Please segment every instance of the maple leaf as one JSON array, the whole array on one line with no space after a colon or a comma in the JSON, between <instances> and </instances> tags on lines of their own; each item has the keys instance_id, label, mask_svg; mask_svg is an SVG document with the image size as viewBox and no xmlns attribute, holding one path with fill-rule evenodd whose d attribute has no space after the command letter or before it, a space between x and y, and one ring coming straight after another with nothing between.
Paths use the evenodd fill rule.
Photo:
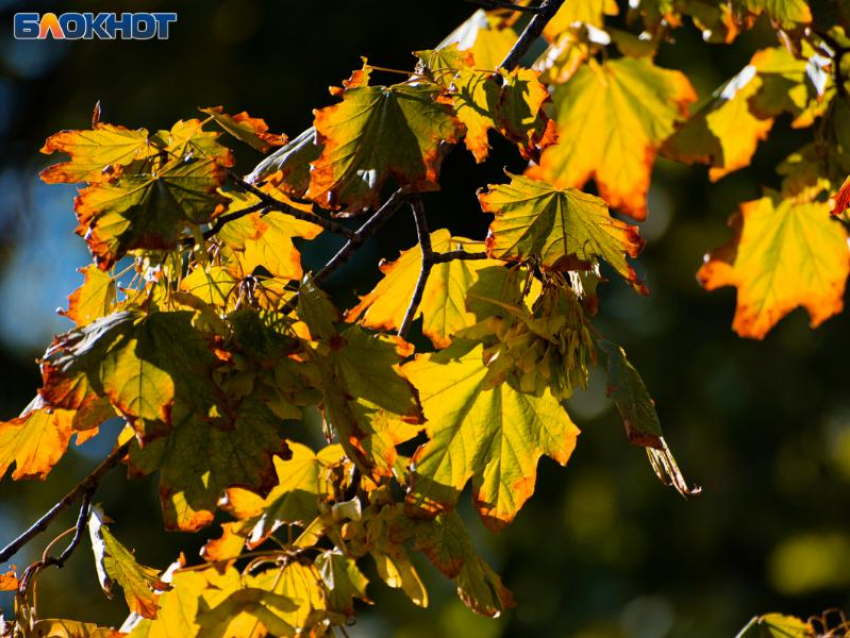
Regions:
<instances>
[{"instance_id":1,"label":"maple leaf","mask_svg":"<svg viewBox=\"0 0 850 638\"><path fill-rule=\"evenodd\" d=\"M701 284L709 291L724 286L738 287L738 299L733 328L740 336L761 339L783 317L799 305L809 312L812 328L842 310L845 285L850 268L850 255L847 244L848 236L842 225L829 216L829 203L785 200L777 193L769 191L766 196L758 200L743 203L739 212L729 219L735 234L727 245L708 254L697 275Z\"/></svg>"},{"instance_id":2,"label":"maple leaf","mask_svg":"<svg viewBox=\"0 0 850 638\"><path fill-rule=\"evenodd\" d=\"M510 72L501 70L496 74L462 67L452 81L451 88L457 117L466 126L465 145L479 163L485 160L489 153L488 131L495 130L518 145L523 157L536 160L543 149L555 143L557 139L554 122L547 117L541 108L550 100L548 90L538 81L539 73L533 70L520 68Z\"/></svg>"},{"instance_id":3,"label":"maple leaf","mask_svg":"<svg viewBox=\"0 0 850 638\"><path fill-rule=\"evenodd\" d=\"M163 250L173 248L186 223L201 224L209 222L220 199L215 190L224 182L224 171L214 158L188 159L178 158L151 172L123 175L114 183L90 186L81 190L74 206L79 221L78 234L84 237L99 267L105 271L129 251L140 249Z\"/></svg>"},{"instance_id":4,"label":"maple leaf","mask_svg":"<svg viewBox=\"0 0 850 638\"><path fill-rule=\"evenodd\" d=\"M141 438L148 439L162 435L170 429L172 411L176 403L204 416L216 402L216 393L212 383L213 353L208 349L204 336L191 326L192 312L171 312L146 315L133 311L123 311L101 318L57 338L42 362L44 386L40 393L53 407L80 410L99 397L106 396L118 412L132 424Z\"/></svg>"},{"instance_id":5,"label":"maple leaf","mask_svg":"<svg viewBox=\"0 0 850 638\"><path fill-rule=\"evenodd\" d=\"M122 638L123 634L111 628L98 626L94 624L65 619L41 619L33 623L30 635L34 638Z\"/></svg>"},{"instance_id":6,"label":"maple leaf","mask_svg":"<svg viewBox=\"0 0 850 638\"><path fill-rule=\"evenodd\" d=\"M397 458L396 445L415 436L419 430L415 425L422 422L422 413L415 389L399 367L403 355L411 353L404 341L384 335L371 335L355 324L338 332L333 324L336 314L335 308L309 278L305 278L299 293L298 313L318 343L315 360L319 370L323 395L322 407L326 421L349 456L367 476L373 473L389 476ZM415 427L406 427L398 422L409 424Z\"/></svg>"},{"instance_id":7,"label":"maple leaf","mask_svg":"<svg viewBox=\"0 0 850 638\"><path fill-rule=\"evenodd\" d=\"M112 598L114 582L119 584L123 590L126 601L131 612L146 618L155 618L157 613L156 592L160 592L168 589L168 585L161 581L157 570L139 564L131 552L114 537L107 526L103 510L98 506L94 506L88 522L89 532L95 557L95 562L101 587L108 597Z\"/></svg>"},{"instance_id":8,"label":"maple leaf","mask_svg":"<svg viewBox=\"0 0 850 638\"><path fill-rule=\"evenodd\" d=\"M75 411L52 409L40 398L35 398L19 417L6 422L0 422L0 478L4 475L14 462L16 468L12 475L12 479L35 478L44 479L65 453L73 433L72 425Z\"/></svg>"},{"instance_id":9,"label":"maple leaf","mask_svg":"<svg viewBox=\"0 0 850 638\"><path fill-rule=\"evenodd\" d=\"M85 325L96 319L109 315L114 309L116 301L116 286L111 275L99 269L94 264L78 270L84 275L84 283L68 297L69 303L68 309L59 313L72 321L78 326Z\"/></svg>"},{"instance_id":10,"label":"maple leaf","mask_svg":"<svg viewBox=\"0 0 850 638\"><path fill-rule=\"evenodd\" d=\"M136 442L130 450L131 474L145 475L160 470L160 495L164 512L166 528L187 531L196 531L212 522L217 501L224 490L238 484L264 495L274 486L275 474L272 459L275 454L287 457L290 452L280 432L280 423L264 405L246 401L241 405L232 422L219 425L205 422L190 414L176 415L173 430L168 436L158 438L141 449Z\"/></svg>"},{"instance_id":11,"label":"maple leaf","mask_svg":"<svg viewBox=\"0 0 850 638\"><path fill-rule=\"evenodd\" d=\"M758 51L742 71L717 90L706 104L664 144L663 153L667 156L686 163L701 162L710 164L709 178L716 181L732 171L748 166L759 142L765 140L776 116L788 111L796 118L792 124L796 128L809 126L829 101L819 101L819 95L824 87L814 87L809 80L811 61L797 59L782 46Z\"/></svg>"},{"instance_id":12,"label":"maple leaf","mask_svg":"<svg viewBox=\"0 0 850 638\"><path fill-rule=\"evenodd\" d=\"M261 152L267 152L272 146L281 146L287 143L288 139L285 135L279 135L268 133L268 126L263 119L251 117L244 111L233 116L224 113L221 106L202 108L198 110L213 118L219 126L234 137Z\"/></svg>"},{"instance_id":13,"label":"maple leaf","mask_svg":"<svg viewBox=\"0 0 850 638\"><path fill-rule=\"evenodd\" d=\"M431 521L420 521L415 524L415 537L414 548L426 554L431 561L442 573L454 579L461 599L470 609L485 616L498 617L502 611L515 606L512 594L502 583L498 575L479 557L463 522L456 512L443 512Z\"/></svg>"},{"instance_id":14,"label":"maple leaf","mask_svg":"<svg viewBox=\"0 0 850 638\"><path fill-rule=\"evenodd\" d=\"M492 260L455 260L448 262L434 264L425 287L420 305L414 318L423 317L422 331L438 349L451 344L451 335L463 328L474 324L477 318L465 308L467 291L477 282L477 273L482 269L499 263ZM421 252L417 246L402 252L396 261L384 264L380 267L384 277L370 293L360 298L360 303L346 313L346 320L353 321L359 319L362 325L375 329L394 330L399 328L405 315L421 267ZM462 248L469 244L481 243L459 237L452 237L448 230L441 229L431 233L432 250L439 253Z\"/></svg>"},{"instance_id":15,"label":"maple leaf","mask_svg":"<svg viewBox=\"0 0 850 638\"><path fill-rule=\"evenodd\" d=\"M495 70L513 47L518 37L518 33L513 26L501 18L482 10L477 10L437 46L437 51L455 45L460 52L470 52L473 56L477 68L487 70Z\"/></svg>"},{"instance_id":16,"label":"maple leaf","mask_svg":"<svg viewBox=\"0 0 850 638\"><path fill-rule=\"evenodd\" d=\"M251 173L245 178L248 183L259 184L274 177L275 184L280 190L293 197L304 197L310 184L310 165L319 158L324 147L316 142L316 132L314 127L310 127L288 143L270 155L257 165Z\"/></svg>"},{"instance_id":17,"label":"maple leaf","mask_svg":"<svg viewBox=\"0 0 850 638\"><path fill-rule=\"evenodd\" d=\"M319 503L326 489L321 480L322 472L338 463L343 454L342 448L337 445L326 446L317 454L303 445L288 440L287 444L292 456L288 459L274 458L277 484L264 499L249 491L241 488L231 488L226 491L221 507L238 518L249 521L248 547L252 548L260 544L283 524L298 524L306 527L319 513Z\"/></svg>"},{"instance_id":18,"label":"maple leaf","mask_svg":"<svg viewBox=\"0 0 850 638\"><path fill-rule=\"evenodd\" d=\"M300 280L303 274L301 263L301 254L295 247L293 239L297 237L306 240L313 239L323 231L322 227L304 220L298 219L279 211L270 211L263 215L259 211L229 222L219 231L218 236L225 244L237 251L242 271L249 274L259 267L265 268L273 277ZM259 198L251 193L231 193L225 194L229 201L226 214L235 213L260 204ZM303 212L313 213L311 208L292 203ZM274 196L274 186L262 188Z\"/></svg>"},{"instance_id":19,"label":"maple leaf","mask_svg":"<svg viewBox=\"0 0 850 638\"><path fill-rule=\"evenodd\" d=\"M812 22L812 13L806 0L736 0L743 8L757 15L763 11L783 28L792 29L802 24L806 24Z\"/></svg>"},{"instance_id":20,"label":"maple leaf","mask_svg":"<svg viewBox=\"0 0 850 638\"><path fill-rule=\"evenodd\" d=\"M389 87L379 86L355 86L342 92L342 102L314 112L318 143L324 146L320 157L312 164L311 179L307 196L321 205L354 213L374 207L378 204L381 188L391 175L399 185L414 191L439 190L438 177L443 157L460 138L462 127L452 114L440 88L427 84L411 85L403 84Z\"/></svg>"},{"instance_id":21,"label":"maple leaf","mask_svg":"<svg viewBox=\"0 0 850 638\"><path fill-rule=\"evenodd\" d=\"M160 150L150 143L148 131L144 129L129 130L124 127L101 123L96 123L92 130L63 131L48 138L41 150L42 153L51 154L58 151L67 154L71 157L70 161L51 166L40 173L41 179L47 183L99 183L111 180L117 169L148 158Z\"/></svg>"},{"instance_id":22,"label":"maple leaf","mask_svg":"<svg viewBox=\"0 0 850 638\"><path fill-rule=\"evenodd\" d=\"M510 522L534 490L538 460L544 453L564 466L573 451L579 431L556 399L546 390L539 396L524 394L506 383L487 388L488 369L483 362L483 348L479 345L471 349L469 343L457 342L448 349L434 354L420 355L402 368L418 390L426 418L426 431L430 440L418 448L413 457L413 470L408 497L408 504L432 513L453 507L465 485L471 478L475 506L487 526L496 531Z\"/></svg>"},{"instance_id":23,"label":"maple leaf","mask_svg":"<svg viewBox=\"0 0 850 638\"><path fill-rule=\"evenodd\" d=\"M818 634L812 625L797 618L776 613L772 613L755 617L737 634L736 638L815 638Z\"/></svg>"},{"instance_id":24,"label":"maple leaf","mask_svg":"<svg viewBox=\"0 0 850 638\"><path fill-rule=\"evenodd\" d=\"M418 59L417 72L427 76L436 83L447 87L451 85L458 72L465 68L472 68L476 65L472 51L460 51L456 43L438 49L417 51L413 53Z\"/></svg>"},{"instance_id":25,"label":"maple leaf","mask_svg":"<svg viewBox=\"0 0 850 638\"><path fill-rule=\"evenodd\" d=\"M685 118L689 103L696 101L696 94L686 76L680 72L657 67L648 59L621 58L600 64L592 60L578 70L566 84L556 87L553 97L559 143L543 151L539 166L530 168L527 174L561 187L582 187L591 177L595 180L601 196L613 207L638 220L646 218L646 197L650 182L651 171L658 148L674 131L674 123Z\"/></svg>"},{"instance_id":26,"label":"maple leaf","mask_svg":"<svg viewBox=\"0 0 850 638\"><path fill-rule=\"evenodd\" d=\"M495 214L495 220L491 223L486 245L488 254L495 258L520 261L538 257L543 267L554 270L591 269L598 258L604 259L637 290L644 294L648 293L627 260L627 256L636 257L644 245L636 227L612 218L604 200L571 188L558 188L544 181L509 174L512 183L505 185L489 185L489 191L478 194L483 211Z\"/></svg>"},{"instance_id":27,"label":"maple leaf","mask_svg":"<svg viewBox=\"0 0 850 638\"><path fill-rule=\"evenodd\" d=\"M616 0L572 0L564 3L558 11L544 28L543 35L550 41L554 40L575 22L583 22L599 28L604 24L604 16L616 16L619 12Z\"/></svg>"},{"instance_id":28,"label":"maple leaf","mask_svg":"<svg viewBox=\"0 0 850 638\"><path fill-rule=\"evenodd\" d=\"M287 562L283 569L268 570L256 576L250 576L245 579L247 584L286 597L296 605L296 609L280 614L282 619L294 627L306 628L311 626L317 617L322 617L324 612L328 607L327 593L323 584L323 579L315 564L306 565L297 561Z\"/></svg>"}]
</instances>

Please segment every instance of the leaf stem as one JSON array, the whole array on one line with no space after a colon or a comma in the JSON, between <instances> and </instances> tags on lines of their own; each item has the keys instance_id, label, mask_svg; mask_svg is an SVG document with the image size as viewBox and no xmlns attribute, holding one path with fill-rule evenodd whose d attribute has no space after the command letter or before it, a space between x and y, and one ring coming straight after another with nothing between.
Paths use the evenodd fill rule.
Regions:
<instances>
[{"instance_id":1,"label":"leaf stem","mask_svg":"<svg viewBox=\"0 0 850 638\"><path fill-rule=\"evenodd\" d=\"M421 198L417 197L411 202L418 241L421 253L421 261L420 272L407 310L398 332L398 336L405 337L409 330L419 308L429 276L434 264L434 253L431 242L430 234Z\"/></svg>"}]
</instances>

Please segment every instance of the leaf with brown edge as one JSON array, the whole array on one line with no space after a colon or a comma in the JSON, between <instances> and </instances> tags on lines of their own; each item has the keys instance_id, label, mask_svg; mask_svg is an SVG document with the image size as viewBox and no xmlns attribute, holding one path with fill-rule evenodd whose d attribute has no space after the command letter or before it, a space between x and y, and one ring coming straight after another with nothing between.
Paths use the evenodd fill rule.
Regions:
<instances>
[{"instance_id":1,"label":"leaf with brown edge","mask_svg":"<svg viewBox=\"0 0 850 638\"><path fill-rule=\"evenodd\" d=\"M248 113L244 111L233 116L226 114L221 106L205 108L198 109L213 118L217 124L228 133L237 139L264 153L274 146L282 146L287 143L288 139L285 135L272 134L268 132L268 126L263 119L250 117Z\"/></svg>"},{"instance_id":2,"label":"leaf with brown edge","mask_svg":"<svg viewBox=\"0 0 850 638\"><path fill-rule=\"evenodd\" d=\"M322 406L325 419L349 457L367 475L390 476L398 458L397 445L415 437L421 429L422 413L415 388L400 368L402 358L401 347L395 339L381 335L370 335L359 326L353 325L338 334L328 343L319 348L321 385L324 396Z\"/></svg>"},{"instance_id":3,"label":"leaf with brown edge","mask_svg":"<svg viewBox=\"0 0 850 638\"><path fill-rule=\"evenodd\" d=\"M686 76L680 72L657 67L648 58L634 59L625 57L600 64L592 60L578 70L566 84L555 87L553 115L556 122L559 142L543 151L539 167L529 168L529 176L547 181L559 187L582 187L591 177L595 180L601 196L612 207L640 221L646 218L646 200L653 163L659 147L675 131L674 124L686 117L689 104L696 100L696 94Z\"/></svg>"},{"instance_id":4,"label":"leaf with brown edge","mask_svg":"<svg viewBox=\"0 0 850 638\"><path fill-rule=\"evenodd\" d=\"M110 274L99 269L92 264L78 270L84 275L84 283L68 297L69 303L68 309L59 313L72 321L78 326L86 325L92 321L110 314L114 309L116 301L116 286Z\"/></svg>"},{"instance_id":5,"label":"leaf with brown edge","mask_svg":"<svg viewBox=\"0 0 850 638\"><path fill-rule=\"evenodd\" d=\"M100 506L95 506L92 510L88 523L88 528L94 554L97 571L101 587L108 597L112 598L114 582L120 585L123 590L125 599L131 612L150 619L156 617L158 608L157 593L167 590L169 586L160 579L158 570L139 564L131 552L113 536L106 524L106 519Z\"/></svg>"},{"instance_id":6,"label":"leaf with brown edge","mask_svg":"<svg viewBox=\"0 0 850 638\"><path fill-rule=\"evenodd\" d=\"M434 354L422 355L403 366L403 371L417 388L426 418L426 432L430 440L418 448L412 459L412 473L407 499L410 508L431 516L454 507L461 492L471 478L474 504L487 527L497 531L511 522L525 502L534 492L537 465L541 456L548 455L562 465L566 464L574 448L579 431L558 401L546 390L539 396L524 394L507 382L488 388L488 368L484 365L482 347L458 341L447 349Z\"/></svg>"},{"instance_id":7,"label":"leaf with brown edge","mask_svg":"<svg viewBox=\"0 0 850 638\"><path fill-rule=\"evenodd\" d=\"M597 259L604 259L640 293L647 294L648 290L639 280L627 257L636 257L645 244L636 227L611 217L604 200L571 188L558 188L544 181L509 174L511 184L489 186L489 191L478 193L483 212L495 214L495 220L491 223L486 245L488 254L494 258L519 261L537 257L544 268L555 270L591 270Z\"/></svg>"},{"instance_id":8,"label":"leaf with brown edge","mask_svg":"<svg viewBox=\"0 0 850 638\"><path fill-rule=\"evenodd\" d=\"M830 199L831 209L831 215L838 216L844 213L850 206L850 176L848 176L839 188L834 196Z\"/></svg>"},{"instance_id":9,"label":"leaf with brown edge","mask_svg":"<svg viewBox=\"0 0 850 638\"><path fill-rule=\"evenodd\" d=\"M40 394L55 408L81 410L101 397L107 397L118 412L132 424L138 436L146 440L162 435L170 430L173 410L176 404L205 418L218 402L218 394L212 379L214 358L205 337L191 325L193 312L157 312L147 315L137 312L117 312L58 337L42 361L44 387Z\"/></svg>"},{"instance_id":10,"label":"leaf with brown edge","mask_svg":"<svg viewBox=\"0 0 850 638\"><path fill-rule=\"evenodd\" d=\"M40 397L36 397L20 416L7 422L0 422L0 477L2 477L14 463L16 468L12 475L13 480L20 480L26 478L37 478L43 480L64 455L73 433L72 424L74 416L74 411L50 408Z\"/></svg>"},{"instance_id":11,"label":"leaf with brown edge","mask_svg":"<svg viewBox=\"0 0 850 638\"><path fill-rule=\"evenodd\" d=\"M696 277L705 289L711 290L724 286L738 287L737 307L732 327L742 337L762 339L779 320L798 306L804 307L810 315L812 328L843 309L843 296L847 277L850 272L850 255L847 232L841 224L829 216L829 202L809 202L784 199L777 193L768 190L766 197L743 203L739 212L729 219L735 234L727 245L708 254Z\"/></svg>"},{"instance_id":12,"label":"leaf with brown edge","mask_svg":"<svg viewBox=\"0 0 850 638\"><path fill-rule=\"evenodd\" d=\"M41 149L41 153L50 154L58 151L70 155L69 161L51 166L41 172L40 177L45 183L100 183L111 179L116 169L129 165L138 160L144 160L160 151L150 143L148 131L144 129L132 130L110 124L96 123L91 130L65 130L49 137Z\"/></svg>"},{"instance_id":13,"label":"leaf with brown edge","mask_svg":"<svg viewBox=\"0 0 850 638\"><path fill-rule=\"evenodd\" d=\"M141 449L135 442L130 452L131 474L146 475L158 470L160 474L160 496L164 512L165 526L168 530L196 531L210 524L219 498L226 488L241 486L263 495L268 493L275 484L274 455L289 456L289 449L281 434L281 423L263 404L245 400L233 418L217 424L203 421L190 414L175 414L173 431L167 436L158 438Z\"/></svg>"},{"instance_id":14,"label":"leaf with brown edge","mask_svg":"<svg viewBox=\"0 0 850 638\"><path fill-rule=\"evenodd\" d=\"M477 274L481 269L499 264L493 260L457 260L435 264L425 287L420 305L414 318L423 317L422 331L438 349L451 344L451 336L461 329L476 324L476 316L466 310L466 295L469 289L477 280ZM360 303L346 313L346 319L350 321L360 320L361 325L375 329L394 330L399 328L407 310L420 271L422 255L418 246L401 252L398 260L380 265L384 277L371 292L360 298ZM466 248L472 252L481 252L480 242L452 236L447 229L440 229L431 234L432 249L437 253Z\"/></svg>"},{"instance_id":15,"label":"leaf with brown edge","mask_svg":"<svg viewBox=\"0 0 850 638\"><path fill-rule=\"evenodd\" d=\"M466 126L465 145L479 163L485 160L489 153L488 132L494 130L518 145L521 154L527 159L538 159L541 151L556 142L555 124L543 111L543 105L549 101L548 89L538 81L539 74L535 71L520 68L510 72L501 70L496 74L463 67L453 79L450 89L458 119Z\"/></svg>"},{"instance_id":16,"label":"leaf with brown edge","mask_svg":"<svg viewBox=\"0 0 850 638\"><path fill-rule=\"evenodd\" d=\"M448 150L461 138L462 126L454 116L441 88L427 84L413 85L403 84L389 87L377 86L357 86L344 91L340 103L315 111L315 124L318 142L324 147L320 156L312 165L310 185L306 195L322 206L355 214L377 206L383 185L391 177L400 186L416 192L439 190L438 180L441 163Z\"/></svg>"},{"instance_id":17,"label":"leaf with brown edge","mask_svg":"<svg viewBox=\"0 0 850 638\"><path fill-rule=\"evenodd\" d=\"M42 619L35 622L29 635L32 638L121 638L126 635L110 627L100 627L95 624L66 619Z\"/></svg>"},{"instance_id":18,"label":"leaf with brown edge","mask_svg":"<svg viewBox=\"0 0 850 638\"><path fill-rule=\"evenodd\" d=\"M224 182L225 174L223 168L214 158L190 158L177 158L150 173L124 174L114 183L90 186L81 190L75 202L75 209L79 223L77 233L84 237L99 268L106 270L127 253L134 250L166 250L174 247L186 224L201 224L209 222L220 200L215 190Z\"/></svg>"},{"instance_id":19,"label":"leaf with brown edge","mask_svg":"<svg viewBox=\"0 0 850 638\"><path fill-rule=\"evenodd\" d=\"M457 587L457 593L466 606L479 614L496 618L504 611L515 606L512 594L502 583L501 579L477 553L464 523L457 513L453 511L442 513L432 520L414 522L415 534L414 549L423 552L440 571L454 580Z\"/></svg>"}]
</instances>

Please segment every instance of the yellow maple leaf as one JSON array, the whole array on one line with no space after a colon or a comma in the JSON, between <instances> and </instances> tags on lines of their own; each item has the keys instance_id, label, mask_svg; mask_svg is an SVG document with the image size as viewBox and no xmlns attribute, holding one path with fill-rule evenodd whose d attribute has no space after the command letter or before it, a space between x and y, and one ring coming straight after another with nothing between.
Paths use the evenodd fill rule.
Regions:
<instances>
[{"instance_id":1,"label":"yellow maple leaf","mask_svg":"<svg viewBox=\"0 0 850 638\"><path fill-rule=\"evenodd\" d=\"M830 217L828 202L800 202L782 199L777 193L771 192L761 199L743 203L740 211L729 220L736 233L727 245L706 255L705 262L697 274L700 282L708 291L724 286L738 287L738 296L733 328L740 336L761 339L783 317L799 305L807 309L813 328L842 310L845 285L850 268L847 233L841 224Z\"/></svg>"},{"instance_id":2,"label":"yellow maple leaf","mask_svg":"<svg viewBox=\"0 0 850 638\"><path fill-rule=\"evenodd\" d=\"M596 181L600 194L612 208L616 208L638 220L646 218L646 199L654 159L659 147L674 131L674 124L686 116L689 104L696 100L696 94L686 76L680 72L657 67L647 58L635 59L621 58L600 64L593 60L578 70L567 83L556 88L554 94L554 118L557 124L558 142L544 151L539 166L529 169L529 175L563 187L582 187L591 177Z\"/></svg>"}]
</instances>

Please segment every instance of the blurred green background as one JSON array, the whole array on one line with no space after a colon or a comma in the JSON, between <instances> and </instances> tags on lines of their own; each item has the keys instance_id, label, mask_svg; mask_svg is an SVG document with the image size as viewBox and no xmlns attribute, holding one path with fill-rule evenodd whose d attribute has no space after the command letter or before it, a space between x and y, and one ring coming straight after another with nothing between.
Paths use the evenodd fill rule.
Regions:
<instances>
[{"instance_id":1,"label":"blurred green background","mask_svg":"<svg viewBox=\"0 0 850 638\"><path fill-rule=\"evenodd\" d=\"M545 458L540 465L537 493L510 528L492 536L465 510L478 545L514 592L519 606L496 621L479 618L464 609L446 580L424 565L432 593L432 609L422 611L376 581L369 589L377 605L362 610L351 636L546 636L638 638L733 636L753 614L776 610L805 615L850 603L850 396L847 391L848 315L841 315L812 332L801 310L781 322L762 343L741 340L730 331L735 291L703 292L693 277L705 251L727 241L726 219L740 201L759 197L762 186L779 184L772 167L808 137L780 119L750 167L711 186L705 169L657 162L650 198L650 218L641 228L649 242L638 267L654 294L642 299L617 280L603 286L598 326L607 337L624 345L655 397L668 438L687 477L705 487L702 495L687 502L655 480L642 450L627 445L619 418L606 398L604 373L594 374L591 390L572 400L572 415L583 430L576 453L565 470ZM461 0L419 2L384 0L228 0L47 3L0 1L0 418L16 416L40 383L34 359L70 323L53 312L82 280L74 269L88 262L84 242L73 234L72 187L41 185L36 173L51 161L37 152L45 137L62 128L87 128L95 101L102 101L104 121L154 130L197 115L196 107L223 104L230 113L245 109L292 137L311 123L311 109L332 103L326 86L339 83L366 56L377 65L406 69L414 63L409 51L432 47L475 9ZM10 33L14 10L169 10L180 14L168 42L15 42ZM147 563L164 569L182 548L193 562L204 539L162 532L154 478L128 483L120 471L111 474L96 496L116 522L112 530ZM474 199L477 187L504 181L502 167L521 171L523 163L512 149L497 142L492 161L480 167L460 148L445 161L442 192L425 198L433 229L446 226L458 234L482 238L488 222ZM67 455L45 483L0 481L0 545L28 526L111 448L115 429ZM45 571L39 582L40 614L119 624L126 613L121 596L110 602L100 593L86 543L63 570ZM702 97L745 65L754 50L776 43L763 23L729 47L705 44L691 27L675 32L676 45L663 44L657 62L687 71ZM345 302L377 281L376 262L414 244L412 222L401 214L328 287ZM320 264L338 244L332 237L304 249L308 264ZM35 559L49 540L46 534L12 561L22 566ZM249 170L260 156L239 147L240 169ZM72 526L71 512L51 532ZM0 605L9 614L12 600L4 595ZM217 524L200 536L218 536Z\"/></svg>"}]
</instances>

